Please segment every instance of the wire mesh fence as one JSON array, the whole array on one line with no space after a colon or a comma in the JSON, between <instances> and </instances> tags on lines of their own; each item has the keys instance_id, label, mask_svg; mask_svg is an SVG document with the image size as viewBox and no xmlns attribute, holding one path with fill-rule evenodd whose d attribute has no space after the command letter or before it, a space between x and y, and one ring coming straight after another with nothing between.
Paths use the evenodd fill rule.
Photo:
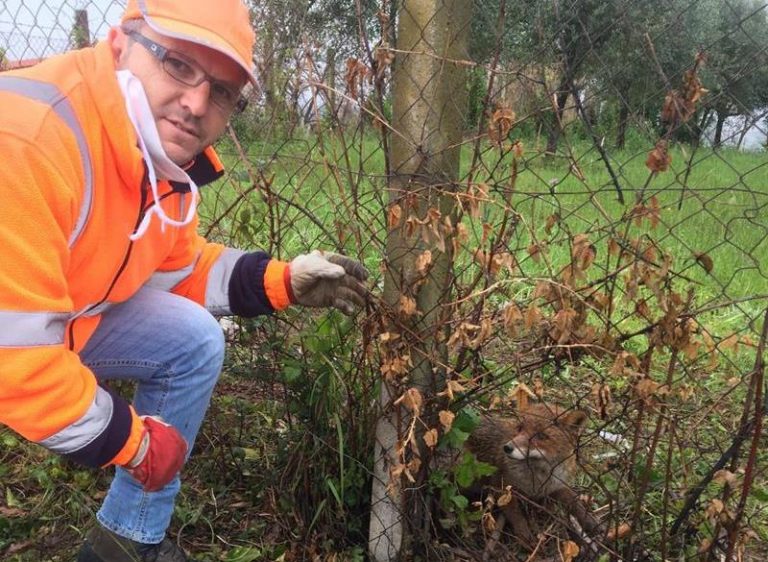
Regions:
<instances>
[{"instance_id":1,"label":"wire mesh fence","mask_svg":"<svg viewBox=\"0 0 768 562\"><path fill-rule=\"evenodd\" d=\"M200 478L211 486L217 474L239 497L264 518L255 531L217 513L210 520L248 542L257 531L298 559L361 556L368 541L430 560L571 560L577 558L608 560L762 560L768 552L768 484L763 430L765 317L768 301L768 159L768 3L750 0L669 0L435 1L250 0L258 42L253 58L262 86L216 146L229 169L224 179L204 194L200 212L206 237L248 249L263 248L284 259L316 248L347 253L363 260L371 271L372 298L365 312L351 320L293 310L273 320L241 320L227 325L231 346L222 390L208 421L207 453L218 470ZM472 495L470 483L484 465L456 454L479 425L530 410L539 401L586 414L585 425L552 437L545 428L531 447L555 458L566 452L578 463L547 465L579 498L564 506L525 492L517 482L489 480L491 492ZM0 9L0 39L5 69L105 38L109 26L118 22L122 2L5 3ZM526 537L506 507L519 502L531 531ZM497 452L519 435L517 422L498 434ZM585 507L599 524L569 519L577 504ZM501 475L515 459L501 453L494 458ZM379 509L394 505L396 516L385 521ZM383 438L381 419L389 419L392 434Z\"/></svg>"}]
</instances>

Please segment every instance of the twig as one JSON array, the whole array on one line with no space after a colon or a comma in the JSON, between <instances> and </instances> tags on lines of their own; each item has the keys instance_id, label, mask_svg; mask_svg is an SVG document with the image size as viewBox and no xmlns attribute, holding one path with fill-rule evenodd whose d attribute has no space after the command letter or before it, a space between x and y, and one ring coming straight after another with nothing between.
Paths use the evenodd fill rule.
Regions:
<instances>
[{"instance_id":1,"label":"twig","mask_svg":"<svg viewBox=\"0 0 768 562\"><path fill-rule=\"evenodd\" d=\"M569 86L578 112L589 134L592 138L593 144L599 153L611 178L616 191L619 203L623 205L625 203L623 193L618 179L611 165L602 143L595 132L590 123L580 99L578 91L575 86L574 82L571 78Z\"/></svg>"}]
</instances>

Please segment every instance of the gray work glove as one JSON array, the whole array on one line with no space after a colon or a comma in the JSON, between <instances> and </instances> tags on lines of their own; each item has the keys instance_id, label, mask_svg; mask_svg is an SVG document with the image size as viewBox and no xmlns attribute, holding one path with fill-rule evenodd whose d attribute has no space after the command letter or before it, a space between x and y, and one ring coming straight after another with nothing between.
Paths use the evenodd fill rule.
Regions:
<instances>
[{"instance_id":1,"label":"gray work glove","mask_svg":"<svg viewBox=\"0 0 768 562\"><path fill-rule=\"evenodd\" d=\"M368 290L363 283L367 278L369 273L362 264L350 258L337 254L315 250L311 254L297 256L289 263L292 295L295 303L311 307L335 307L345 314L352 315L356 307L363 307Z\"/></svg>"}]
</instances>

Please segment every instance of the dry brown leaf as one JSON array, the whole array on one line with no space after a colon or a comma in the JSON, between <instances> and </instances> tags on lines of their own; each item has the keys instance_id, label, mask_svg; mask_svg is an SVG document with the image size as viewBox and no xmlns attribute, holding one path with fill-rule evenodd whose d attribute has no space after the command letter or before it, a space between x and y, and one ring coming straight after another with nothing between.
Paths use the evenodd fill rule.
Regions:
<instances>
[{"instance_id":1,"label":"dry brown leaf","mask_svg":"<svg viewBox=\"0 0 768 562\"><path fill-rule=\"evenodd\" d=\"M543 316L539 308L531 304L527 310L525 316L525 327L529 330L535 326L537 326L542 320Z\"/></svg>"},{"instance_id":2,"label":"dry brown leaf","mask_svg":"<svg viewBox=\"0 0 768 562\"><path fill-rule=\"evenodd\" d=\"M446 396L451 403L455 398L455 394L458 393L465 392L467 388L458 381L454 380L448 380L446 383L446 388L442 391L437 394L438 397Z\"/></svg>"},{"instance_id":3,"label":"dry brown leaf","mask_svg":"<svg viewBox=\"0 0 768 562\"><path fill-rule=\"evenodd\" d=\"M433 428L425 432L423 439L426 445L432 450L437 444L438 440L438 430Z\"/></svg>"},{"instance_id":4,"label":"dry brown leaf","mask_svg":"<svg viewBox=\"0 0 768 562\"><path fill-rule=\"evenodd\" d=\"M492 115L489 121L488 128L488 136L492 144L501 147L504 140L506 140L513 125L516 117L515 113L511 108L505 107L499 107Z\"/></svg>"},{"instance_id":5,"label":"dry brown leaf","mask_svg":"<svg viewBox=\"0 0 768 562\"><path fill-rule=\"evenodd\" d=\"M701 541L697 551L699 554L703 554L707 552L711 549L712 544L712 540L708 538L706 538Z\"/></svg>"},{"instance_id":6,"label":"dry brown leaf","mask_svg":"<svg viewBox=\"0 0 768 562\"><path fill-rule=\"evenodd\" d=\"M540 263L541 255L544 248L544 243L535 243L528 246L527 250L529 255L536 263Z\"/></svg>"},{"instance_id":7,"label":"dry brown leaf","mask_svg":"<svg viewBox=\"0 0 768 562\"><path fill-rule=\"evenodd\" d=\"M668 151L668 143L664 140L659 140L656 144L654 149L648 155L646 162L646 166L653 172L658 173L667 171L671 163L671 156Z\"/></svg>"},{"instance_id":8,"label":"dry brown leaf","mask_svg":"<svg viewBox=\"0 0 768 562\"><path fill-rule=\"evenodd\" d=\"M572 541L566 541L563 545L561 555L563 562L572 562L579 553L580 549L576 543Z\"/></svg>"},{"instance_id":9,"label":"dry brown leaf","mask_svg":"<svg viewBox=\"0 0 768 562\"><path fill-rule=\"evenodd\" d=\"M395 53L386 46L375 48L374 54L374 58L376 62L376 76L378 80L383 76L385 72L392 64L395 58Z\"/></svg>"},{"instance_id":10,"label":"dry brown leaf","mask_svg":"<svg viewBox=\"0 0 768 562\"><path fill-rule=\"evenodd\" d=\"M371 77L371 72L367 65L355 58L349 58L346 62L346 69L345 80L346 90L352 99L357 100L362 93L362 86L365 79Z\"/></svg>"},{"instance_id":11,"label":"dry brown leaf","mask_svg":"<svg viewBox=\"0 0 768 562\"><path fill-rule=\"evenodd\" d=\"M635 392L644 402L649 403L652 397L659 393L661 385L649 378L643 378L635 386Z\"/></svg>"},{"instance_id":12,"label":"dry brown leaf","mask_svg":"<svg viewBox=\"0 0 768 562\"><path fill-rule=\"evenodd\" d=\"M725 339L720 342L719 348L724 351L730 350L737 351L738 347L741 342L741 338L736 334L732 334L732 335Z\"/></svg>"},{"instance_id":13,"label":"dry brown leaf","mask_svg":"<svg viewBox=\"0 0 768 562\"><path fill-rule=\"evenodd\" d=\"M523 314L519 306L514 302L509 302L503 310L503 319L504 325L509 334L514 337L518 333L518 329L524 322Z\"/></svg>"},{"instance_id":14,"label":"dry brown leaf","mask_svg":"<svg viewBox=\"0 0 768 562\"><path fill-rule=\"evenodd\" d=\"M724 511L725 507L723 501L716 498L712 499L705 511L705 514L708 519L714 518L720 515Z\"/></svg>"},{"instance_id":15,"label":"dry brown leaf","mask_svg":"<svg viewBox=\"0 0 768 562\"><path fill-rule=\"evenodd\" d=\"M498 499L496 503L499 507L503 507L509 504L513 499L513 493L510 486L506 486L502 494Z\"/></svg>"},{"instance_id":16,"label":"dry brown leaf","mask_svg":"<svg viewBox=\"0 0 768 562\"><path fill-rule=\"evenodd\" d=\"M417 305L416 300L410 297L405 295L401 295L399 300L398 309L400 313L407 317L413 316L417 311Z\"/></svg>"},{"instance_id":17,"label":"dry brown leaf","mask_svg":"<svg viewBox=\"0 0 768 562\"><path fill-rule=\"evenodd\" d=\"M698 252L693 254L697 262L708 274L712 273L714 266L714 262L712 258L705 253L698 253Z\"/></svg>"},{"instance_id":18,"label":"dry brown leaf","mask_svg":"<svg viewBox=\"0 0 768 562\"><path fill-rule=\"evenodd\" d=\"M599 413L601 419L606 419L612 402L612 395L610 387L606 384L595 383L592 388L592 397L596 404L596 408Z\"/></svg>"},{"instance_id":19,"label":"dry brown leaf","mask_svg":"<svg viewBox=\"0 0 768 562\"><path fill-rule=\"evenodd\" d=\"M393 404L398 405L403 404L413 415L417 417L420 415L423 402L423 398L421 392L417 389L412 387L406 390Z\"/></svg>"},{"instance_id":20,"label":"dry brown leaf","mask_svg":"<svg viewBox=\"0 0 768 562\"><path fill-rule=\"evenodd\" d=\"M432 262L432 254L430 250L426 250L416 258L416 263L415 263L417 271L421 277L425 277L427 273Z\"/></svg>"},{"instance_id":21,"label":"dry brown leaf","mask_svg":"<svg viewBox=\"0 0 768 562\"><path fill-rule=\"evenodd\" d=\"M379 338L382 343L387 343L395 340L400 338L400 334L395 333L391 332L384 332L379 335Z\"/></svg>"},{"instance_id":22,"label":"dry brown leaf","mask_svg":"<svg viewBox=\"0 0 768 562\"><path fill-rule=\"evenodd\" d=\"M528 409L529 398L536 398L536 394L524 383L519 383L516 387L514 391L514 395L517 406L517 411L523 412Z\"/></svg>"},{"instance_id":23,"label":"dry brown leaf","mask_svg":"<svg viewBox=\"0 0 768 562\"><path fill-rule=\"evenodd\" d=\"M399 204L394 204L389 207L388 213L388 225L390 229L393 229L399 225L402 219L402 209Z\"/></svg>"},{"instance_id":24,"label":"dry brown leaf","mask_svg":"<svg viewBox=\"0 0 768 562\"><path fill-rule=\"evenodd\" d=\"M546 221L545 228L545 233L550 234L553 227L560 222L561 218L559 214L556 213L549 216Z\"/></svg>"},{"instance_id":25,"label":"dry brown leaf","mask_svg":"<svg viewBox=\"0 0 768 562\"><path fill-rule=\"evenodd\" d=\"M606 541L613 541L622 538L630 533L631 529L631 525L627 522L623 522L617 527L613 527L607 532L606 537Z\"/></svg>"},{"instance_id":26,"label":"dry brown leaf","mask_svg":"<svg viewBox=\"0 0 768 562\"><path fill-rule=\"evenodd\" d=\"M516 158L522 158L524 154L524 147L523 143L519 140L517 140L512 144L511 149L514 154Z\"/></svg>"},{"instance_id":27,"label":"dry brown leaf","mask_svg":"<svg viewBox=\"0 0 768 562\"><path fill-rule=\"evenodd\" d=\"M439 412L439 418L440 422L443 427L445 432L449 432L452 426L452 424L455 418L455 413L448 410L443 410Z\"/></svg>"},{"instance_id":28,"label":"dry brown leaf","mask_svg":"<svg viewBox=\"0 0 768 562\"><path fill-rule=\"evenodd\" d=\"M721 469L716 472L713 477L713 481L721 484L725 484L731 489L735 489L738 485L738 476L732 472L725 469Z\"/></svg>"},{"instance_id":29,"label":"dry brown leaf","mask_svg":"<svg viewBox=\"0 0 768 562\"><path fill-rule=\"evenodd\" d=\"M618 242L614 237L609 240L608 249L609 255L614 256L614 257L620 255L621 248Z\"/></svg>"},{"instance_id":30,"label":"dry brown leaf","mask_svg":"<svg viewBox=\"0 0 768 562\"><path fill-rule=\"evenodd\" d=\"M482 526L484 530L488 533L493 533L496 529L496 522L494 517L491 512L485 512L482 517Z\"/></svg>"}]
</instances>

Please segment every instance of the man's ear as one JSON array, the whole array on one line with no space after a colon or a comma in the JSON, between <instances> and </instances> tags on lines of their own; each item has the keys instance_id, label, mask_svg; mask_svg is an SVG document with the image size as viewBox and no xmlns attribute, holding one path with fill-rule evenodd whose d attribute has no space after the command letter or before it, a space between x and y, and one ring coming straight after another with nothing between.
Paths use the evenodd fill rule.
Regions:
<instances>
[{"instance_id":1,"label":"man's ear","mask_svg":"<svg viewBox=\"0 0 768 562\"><path fill-rule=\"evenodd\" d=\"M113 27L108 31L107 41L110 46L115 64L117 68L122 68L128 51L129 43L129 37L118 27Z\"/></svg>"}]
</instances>

